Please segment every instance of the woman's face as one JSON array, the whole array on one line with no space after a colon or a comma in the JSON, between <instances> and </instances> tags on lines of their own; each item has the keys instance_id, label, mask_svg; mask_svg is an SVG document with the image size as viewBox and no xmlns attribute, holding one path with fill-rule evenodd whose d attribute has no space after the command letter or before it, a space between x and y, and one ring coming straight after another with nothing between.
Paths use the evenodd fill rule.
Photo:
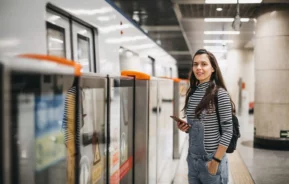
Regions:
<instances>
[{"instance_id":1,"label":"woman's face","mask_svg":"<svg viewBox=\"0 0 289 184\"><path fill-rule=\"evenodd\" d=\"M200 54L202 55L197 55L194 57L193 66L193 72L195 76L200 82L201 83L207 82L209 81L211 76L214 71L214 68L213 68L207 55L208 54Z\"/></svg>"}]
</instances>

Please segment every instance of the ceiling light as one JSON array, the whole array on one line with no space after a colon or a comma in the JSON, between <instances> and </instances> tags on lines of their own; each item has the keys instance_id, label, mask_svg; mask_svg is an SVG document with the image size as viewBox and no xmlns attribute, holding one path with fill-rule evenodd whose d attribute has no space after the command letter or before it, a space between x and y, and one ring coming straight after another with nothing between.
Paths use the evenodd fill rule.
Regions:
<instances>
[{"instance_id":1,"label":"ceiling light","mask_svg":"<svg viewBox=\"0 0 289 184\"><path fill-rule=\"evenodd\" d=\"M220 8L215 9L218 11L222 11L224 9Z\"/></svg>"},{"instance_id":2,"label":"ceiling light","mask_svg":"<svg viewBox=\"0 0 289 184\"><path fill-rule=\"evenodd\" d=\"M237 0L206 0L205 3L208 4L237 4ZM261 0L239 0L239 3L242 4L251 4L260 3L263 1Z\"/></svg>"},{"instance_id":3,"label":"ceiling light","mask_svg":"<svg viewBox=\"0 0 289 184\"><path fill-rule=\"evenodd\" d=\"M204 31L204 34L209 35L222 34L235 35L240 34L240 31Z\"/></svg>"},{"instance_id":4,"label":"ceiling light","mask_svg":"<svg viewBox=\"0 0 289 184\"><path fill-rule=\"evenodd\" d=\"M160 45L162 44L161 41L162 40L156 40L156 43Z\"/></svg>"},{"instance_id":5,"label":"ceiling light","mask_svg":"<svg viewBox=\"0 0 289 184\"><path fill-rule=\"evenodd\" d=\"M229 43L233 43L233 40L204 40L204 43L220 43L224 44Z\"/></svg>"},{"instance_id":6,"label":"ceiling light","mask_svg":"<svg viewBox=\"0 0 289 184\"><path fill-rule=\"evenodd\" d=\"M221 45L217 46L204 46L204 49L211 50L222 50L226 48L226 46L222 46Z\"/></svg>"},{"instance_id":7,"label":"ceiling light","mask_svg":"<svg viewBox=\"0 0 289 184\"><path fill-rule=\"evenodd\" d=\"M204 50L205 49L211 52L218 53L222 53L227 52L227 49L225 47L219 46L204 46Z\"/></svg>"},{"instance_id":8,"label":"ceiling light","mask_svg":"<svg viewBox=\"0 0 289 184\"><path fill-rule=\"evenodd\" d=\"M234 20L234 18L205 18L204 21L207 22L233 22ZM241 22L247 22L251 19L248 18L241 18Z\"/></svg>"}]
</instances>

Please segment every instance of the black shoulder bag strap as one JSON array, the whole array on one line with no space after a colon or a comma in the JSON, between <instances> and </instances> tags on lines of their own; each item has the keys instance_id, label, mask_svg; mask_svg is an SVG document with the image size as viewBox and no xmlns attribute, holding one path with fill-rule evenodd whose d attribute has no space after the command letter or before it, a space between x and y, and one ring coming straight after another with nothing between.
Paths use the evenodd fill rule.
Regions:
<instances>
[{"instance_id":1,"label":"black shoulder bag strap","mask_svg":"<svg viewBox=\"0 0 289 184\"><path fill-rule=\"evenodd\" d=\"M222 134L222 130L220 122L220 119L218 107L218 89L215 96L215 100L214 98L215 102L215 108L217 116L219 126L219 130L221 136Z\"/></svg>"}]
</instances>

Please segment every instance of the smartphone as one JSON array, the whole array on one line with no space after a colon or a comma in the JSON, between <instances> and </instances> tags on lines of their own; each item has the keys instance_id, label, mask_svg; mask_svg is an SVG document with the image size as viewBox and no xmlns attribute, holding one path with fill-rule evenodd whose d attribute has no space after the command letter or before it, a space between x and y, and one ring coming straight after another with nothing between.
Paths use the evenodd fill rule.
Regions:
<instances>
[{"instance_id":1,"label":"smartphone","mask_svg":"<svg viewBox=\"0 0 289 184\"><path fill-rule=\"evenodd\" d=\"M177 122L185 123L184 122L184 121L179 118L175 116L169 116Z\"/></svg>"}]
</instances>

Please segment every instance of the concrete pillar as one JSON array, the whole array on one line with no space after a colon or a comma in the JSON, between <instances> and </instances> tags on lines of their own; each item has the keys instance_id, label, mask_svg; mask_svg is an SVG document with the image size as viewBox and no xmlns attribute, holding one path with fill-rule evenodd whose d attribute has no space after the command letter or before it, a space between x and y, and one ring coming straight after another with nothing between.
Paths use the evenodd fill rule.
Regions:
<instances>
[{"instance_id":1,"label":"concrete pillar","mask_svg":"<svg viewBox=\"0 0 289 184\"><path fill-rule=\"evenodd\" d=\"M257 18L255 46L255 102L254 117L255 127L254 144L271 149L285 149L289 150L289 69L289 23L288 19L289 15L289 9L285 7L276 7L270 9L268 8L262 10Z\"/></svg>"}]
</instances>

